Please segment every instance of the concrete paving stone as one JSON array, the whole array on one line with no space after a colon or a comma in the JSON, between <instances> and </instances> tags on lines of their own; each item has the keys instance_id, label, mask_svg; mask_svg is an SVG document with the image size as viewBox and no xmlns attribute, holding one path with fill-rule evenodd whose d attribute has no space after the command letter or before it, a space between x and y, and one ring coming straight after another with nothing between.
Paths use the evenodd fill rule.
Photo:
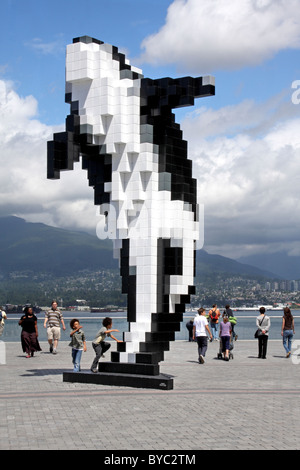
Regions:
<instances>
[{"instance_id":1,"label":"concrete paving stone","mask_svg":"<svg viewBox=\"0 0 300 470\"><path fill-rule=\"evenodd\" d=\"M29 359L25 358L18 343L5 343L7 364L0 366L0 432L6 437L0 441L0 449L17 449L48 450L63 449L102 450L108 452L113 450L176 451L191 451L224 449L233 450L254 450L260 448L271 450L300 450L300 410L298 405L300 396L300 364L285 357L281 341L269 340L267 360L257 359L257 341L238 341L234 345L234 359L228 362L216 358L220 346L217 342L209 343L205 363L200 365L197 360L197 344L184 341L171 342L171 350L165 353L165 361L160 364L160 372L174 376L174 390L167 391L88 384L65 383L61 380L63 371L72 370L71 351L67 342L60 342L57 355L49 354L47 343L41 343L43 351ZM94 356L92 346L88 342L88 351L82 355L82 369L89 369ZM104 421L105 433L94 434L103 422L103 412L109 410L109 415ZM117 345L112 342L112 352ZM74 410L78 413L74 421ZM224 435L231 437L224 441Z\"/></svg>"}]
</instances>

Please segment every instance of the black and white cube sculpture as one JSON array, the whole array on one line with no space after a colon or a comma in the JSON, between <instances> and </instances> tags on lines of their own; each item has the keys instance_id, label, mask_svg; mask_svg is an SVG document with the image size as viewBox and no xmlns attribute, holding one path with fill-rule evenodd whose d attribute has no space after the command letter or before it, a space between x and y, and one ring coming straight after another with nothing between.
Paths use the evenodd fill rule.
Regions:
<instances>
[{"instance_id":1,"label":"black and white cube sculpture","mask_svg":"<svg viewBox=\"0 0 300 470\"><path fill-rule=\"evenodd\" d=\"M180 326L185 308L185 304L190 302L190 296L194 292L195 244L199 236L199 221L197 199L197 182L192 176L192 162L187 157L187 144L171 109L194 105L194 98L214 95L214 80L211 76L195 78L190 77L153 79L143 78L142 71L130 65L128 60L115 47L84 35L73 40L72 44L67 46L66 65L66 102L70 104L70 113L66 120L66 131L54 134L53 141L48 142L48 179L59 179L61 170L73 170L74 163L82 159L82 167L87 170L88 184L94 188L95 205L99 205L106 222L105 235L113 240L114 255L119 258L122 281L122 291L128 295L128 317L129 331L124 333L124 343L118 343L118 351L111 353L111 362L99 363L100 374L87 374L90 378L81 381L96 381L118 385L147 386L155 388L171 388L172 385L155 386L163 383L158 366ZM71 373L63 379L72 380ZM78 372L76 381L80 380Z\"/></svg>"}]
</instances>

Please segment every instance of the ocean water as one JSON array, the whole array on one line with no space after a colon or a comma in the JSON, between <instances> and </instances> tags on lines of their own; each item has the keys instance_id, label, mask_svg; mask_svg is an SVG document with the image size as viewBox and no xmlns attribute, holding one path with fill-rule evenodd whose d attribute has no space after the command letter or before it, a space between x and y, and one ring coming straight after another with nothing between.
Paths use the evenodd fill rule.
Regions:
<instances>
[{"instance_id":1,"label":"ocean water","mask_svg":"<svg viewBox=\"0 0 300 470\"><path fill-rule=\"evenodd\" d=\"M113 335L120 340L124 339L122 333L128 330L128 324L126 316L126 312L121 312L102 314L98 313L68 312L63 312L66 329L65 331L61 330L61 341L68 341L71 330L69 324L71 319L75 318L79 319L85 333L87 341L92 341L102 325L102 321L105 316L110 316L113 320L113 328L119 329L119 333ZM239 340L247 340L254 339L254 334L256 330L256 318L259 312L236 312L237 324L235 328ZM0 340L10 342L20 342L21 328L18 324L21 314L9 314L5 324L4 332ZM279 310L275 312L268 312L271 322L271 327L269 335L269 339L281 339L281 332L282 314ZM180 331L176 332L175 336L176 340L188 340L188 331L185 324L194 317L194 313L186 312L184 316ZM43 327L44 317L44 313L42 312L37 315L38 321L39 341L47 341L46 329ZM297 327L300 322L300 311L293 311L295 322L295 332L294 339L300 339L300 332Z\"/></svg>"}]
</instances>

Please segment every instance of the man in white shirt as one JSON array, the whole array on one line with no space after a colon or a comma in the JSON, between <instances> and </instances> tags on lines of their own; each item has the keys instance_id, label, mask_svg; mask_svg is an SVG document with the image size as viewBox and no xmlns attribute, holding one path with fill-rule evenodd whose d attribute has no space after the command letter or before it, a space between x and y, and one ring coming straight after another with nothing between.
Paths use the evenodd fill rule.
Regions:
<instances>
[{"instance_id":1,"label":"man in white shirt","mask_svg":"<svg viewBox=\"0 0 300 470\"><path fill-rule=\"evenodd\" d=\"M208 324L206 317L205 308L199 308L198 313L199 315L195 317L193 327L193 339L197 339L196 340L198 344L198 349L199 363L202 364L205 362L204 359L206 353L207 347L207 332L212 340L212 335L210 330Z\"/></svg>"}]
</instances>

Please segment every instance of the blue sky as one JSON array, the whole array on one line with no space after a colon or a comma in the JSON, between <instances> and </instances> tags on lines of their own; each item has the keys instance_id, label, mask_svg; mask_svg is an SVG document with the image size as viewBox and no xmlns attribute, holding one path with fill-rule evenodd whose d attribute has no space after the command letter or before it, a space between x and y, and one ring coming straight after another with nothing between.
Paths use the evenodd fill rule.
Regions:
<instances>
[{"instance_id":1,"label":"blue sky","mask_svg":"<svg viewBox=\"0 0 300 470\"><path fill-rule=\"evenodd\" d=\"M83 1L57 0L2 0L1 5L0 34L2 46L1 51L2 77L12 80L16 83L18 93L24 96L33 94L39 103L39 111L41 120L48 124L60 124L64 119L66 108L64 104L64 83L65 49L67 44L71 43L74 37L88 35L129 51L131 55L139 55L141 42L146 35L151 33L163 24L167 8L171 2L164 0L145 1L141 0L87 0Z\"/></svg>"},{"instance_id":2,"label":"blue sky","mask_svg":"<svg viewBox=\"0 0 300 470\"><path fill-rule=\"evenodd\" d=\"M216 80L216 97L196 100L195 107L176 111L176 116L189 143L190 155L194 163L194 172L199 182L199 198L205 209L205 248L210 252L235 257L254 253L284 251L291 256L300 255L299 234L300 230L299 199L300 105L292 103L292 83L300 79L300 0L150 0L50 0L2 0L0 24L1 51L0 60L0 151L1 165L0 214L15 214L29 221L39 221L62 227L93 231L97 221L92 203L92 193L80 171L65 176L58 182L45 181L46 144L53 132L62 127L70 108L64 103L65 49L74 37L88 35L117 46L129 59L132 64L142 68L145 77L214 75Z\"/></svg>"},{"instance_id":3,"label":"blue sky","mask_svg":"<svg viewBox=\"0 0 300 470\"><path fill-rule=\"evenodd\" d=\"M33 95L39 102L39 117L46 124L60 124L64 118L66 109L64 105L64 77L65 47L74 37L88 35L117 46L126 52L131 61L140 56L142 42L146 37L159 31L165 23L168 7L172 4L172 0L88 0L84 2L65 0L25 0L2 0L1 5L0 33L1 41L1 77L15 82L17 92L22 96ZM201 66L192 71L187 67L179 71L180 64L175 63L166 65L162 62L154 67L147 61L140 64L146 77L151 77L211 74L216 75L217 89L216 97L208 105L215 108L228 104L235 104L246 98L262 101L284 89L290 89L291 82L300 76L299 50L288 49L276 54L268 60L253 67L245 67L235 70L219 68L217 64L206 70L201 70Z\"/></svg>"}]
</instances>

